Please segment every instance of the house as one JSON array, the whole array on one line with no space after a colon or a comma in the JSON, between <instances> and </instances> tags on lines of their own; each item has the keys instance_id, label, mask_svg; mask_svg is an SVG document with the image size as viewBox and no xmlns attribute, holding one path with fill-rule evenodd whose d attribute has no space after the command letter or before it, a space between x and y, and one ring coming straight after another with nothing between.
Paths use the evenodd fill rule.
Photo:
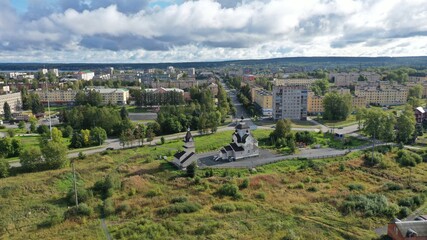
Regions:
<instances>
[{"instance_id":1,"label":"house","mask_svg":"<svg viewBox=\"0 0 427 240\"><path fill-rule=\"evenodd\" d=\"M236 160L251 157L259 156L258 142L252 135L249 127L242 121L235 127L235 131L232 136L232 142L228 145L223 147L220 151L218 157L224 160Z\"/></svg>"},{"instance_id":2,"label":"house","mask_svg":"<svg viewBox=\"0 0 427 240\"><path fill-rule=\"evenodd\" d=\"M177 167L181 169L185 169L192 163L197 160L196 156L195 155L195 144L189 128L184 138L184 150L177 153L174 156L173 164L177 166Z\"/></svg>"},{"instance_id":3,"label":"house","mask_svg":"<svg viewBox=\"0 0 427 240\"><path fill-rule=\"evenodd\" d=\"M424 120L425 119L427 114L426 113L425 109L422 107L416 107L414 113L415 111L414 115L415 114L416 123L421 124Z\"/></svg>"},{"instance_id":4,"label":"house","mask_svg":"<svg viewBox=\"0 0 427 240\"><path fill-rule=\"evenodd\" d=\"M407 221L403 221L396 219L391 223L388 224L387 234L391 239L396 240L427 240L427 221L424 216L419 216L421 217L415 218L420 220Z\"/></svg>"}]
</instances>

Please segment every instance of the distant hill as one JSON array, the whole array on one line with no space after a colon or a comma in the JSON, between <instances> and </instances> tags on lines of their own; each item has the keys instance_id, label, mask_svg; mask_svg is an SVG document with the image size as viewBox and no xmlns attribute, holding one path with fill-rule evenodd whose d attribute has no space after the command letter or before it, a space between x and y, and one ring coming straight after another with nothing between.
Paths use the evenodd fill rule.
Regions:
<instances>
[{"instance_id":1,"label":"distant hill","mask_svg":"<svg viewBox=\"0 0 427 240\"><path fill-rule=\"evenodd\" d=\"M36 71L42 68L57 68L66 71L75 71L83 69L100 69L110 67L121 70L132 69L140 69L157 68L164 69L168 66L173 66L179 68L187 68L191 67L200 68L211 68L231 66L258 66L281 67L297 66L307 68L307 70L318 68L323 68L327 69L355 67L355 68L364 67L391 67L404 66L416 68L427 68L427 56L421 57L299 57L281 58L267 59L245 60L218 61L216 62L199 62L155 63L79 63L0 63L0 71Z\"/></svg>"}]
</instances>

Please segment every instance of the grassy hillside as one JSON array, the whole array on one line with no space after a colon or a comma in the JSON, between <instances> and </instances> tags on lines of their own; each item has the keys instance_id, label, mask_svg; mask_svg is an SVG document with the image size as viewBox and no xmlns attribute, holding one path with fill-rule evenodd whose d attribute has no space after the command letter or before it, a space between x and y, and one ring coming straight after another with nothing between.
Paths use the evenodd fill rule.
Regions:
<instances>
[{"instance_id":1,"label":"grassy hillside","mask_svg":"<svg viewBox=\"0 0 427 240\"><path fill-rule=\"evenodd\" d=\"M255 173L245 169L234 170L198 170L196 179L187 178L183 172L177 170L166 160L157 160L162 156L170 157L182 146L182 141L173 141L164 145L112 151L103 154L90 156L83 160L77 160L78 186L89 191L85 204L93 211L89 216L77 216L62 219L71 205L66 196L72 185L71 167L59 170L22 174L0 180L0 239L105 239L100 220L104 215L110 234L116 239L314 239L359 239L375 239L374 228L384 225L393 217L384 215L391 209L399 210L397 203L405 198L422 195L426 190L426 179L427 163L421 163L412 169L410 178L408 169L399 167L393 159L395 153L387 153L381 168L364 167L360 152L345 157L312 161L302 160L290 160L260 167ZM377 202L373 201L364 211L357 208L349 212L353 200L350 196L366 196L370 194L384 195L388 208L377 209ZM200 153L220 148L220 143L230 137L230 132L196 138ZM99 183L105 182L106 177L112 181L107 192L99 192ZM400 187L389 188L391 182ZM266 134L255 133L261 137Z\"/></svg>"}]
</instances>

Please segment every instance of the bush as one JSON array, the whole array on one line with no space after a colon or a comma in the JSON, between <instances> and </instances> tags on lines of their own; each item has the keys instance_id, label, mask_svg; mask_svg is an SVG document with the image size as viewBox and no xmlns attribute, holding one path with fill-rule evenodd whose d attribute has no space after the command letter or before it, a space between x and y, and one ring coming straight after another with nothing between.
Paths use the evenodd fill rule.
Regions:
<instances>
[{"instance_id":1,"label":"bush","mask_svg":"<svg viewBox=\"0 0 427 240\"><path fill-rule=\"evenodd\" d=\"M104 216L107 216L105 217L112 215L115 211L114 204L112 200L111 199L108 199L104 200L103 206L103 210Z\"/></svg>"},{"instance_id":2,"label":"bush","mask_svg":"<svg viewBox=\"0 0 427 240\"><path fill-rule=\"evenodd\" d=\"M267 195L263 192L260 192L256 194L255 197L256 198L261 200L265 200L266 196Z\"/></svg>"},{"instance_id":3,"label":"bush","mask_svg":"<svg viewBox=\"0 0 427 240\"><path fill-rule=\"evenodd\" d=\"M311 177L307 176L307 177L303 179L303 182L306 183L310 183L311 181Z\"/></svg>"},{"instance_id":4,"label":"bush","mask_svg":"<svg viewBox=\"0 0 427 240\"><path fill-rule=\"evenodd\" d=\"M116 208L116 212L119 213L123 212L126 213L131 211L132 210L131 206L127 203L122 203Z\"/></svg>"},{"instance_id":5,"label":"bush","mask_svg":"<svg viewBox=\"0 0 427 240\"><path fill-rule=\"evenodd\" d=\"M421 156L415 153L405 150L399 150L397 153L396 160L401 166L406 167L413 167L422 162L423 160Z\"/></svg>"},{"instance_id":6,"label":"bush","mask_svg":"<svg viewBox=\"0 0 427 240\"><path fill-rule=\"evenodd\" d=\"M374 152L373 157L371 153L366 153L363 158L365 166L374 166L382 162L383 162L384 155L378 152Z\"/></svg>"},{"instance_id":7,"label":"bush","mask_svg":"<svg viewBox=\"0 0 427 240\"><path fill-rule=\"evenodd\" d=\"M371 217L375 216L384 217L382 216L392 217L398 212L398 208L394 205L389 203L387 198L383 195L375 194L370 194L366 195L351 195L347 197L341 206L341 211L345 214L358 213L366 217Z\"/></svg>"},{"instance_id":8,"label":"bush","mask_svg":"<svg viewBox=\"0 0 427 240\"><path fill-rule=\"evenodd\" d=\"M403 188L403 186L402 185L390 182L384 184L384 188L389 191L395 191L402 190Z\"/></svg>"},{"instance_id":9,"label":"bush","mask_svg":"<svg viewBox=\"0 0 427 240\"><path fill-rule=\"evenodd\" d=\"M245 189L249 187L249 179L245 178L247 179L244 179L242 183L240 184L239 188L241 189Z\"/></svg>"},{"instance_id":10,"label":"bush","mask_svg":"<svg viewBox=\"0 0 427 240\"><path fill-rule=\"evenodd\" d=\"M413 210L417 208L423 204L425 200L424 196L420 195L421 196L416 195L416 196L404 198L399 200L398 203L399 206L411 208Z\"/></svg>"},{"instance_id":11,"label":"bush","mask_svg":"<svg viewBox=\"0 0 427 240\"><path fill-rule=\"evenodd\" d=\"M239 194L239 189L236 185L227 183L227 184L222 185L218 190L217 192L220 196L224 196L237 197Z\"/></svg>"},{"instance_id":12,"label":"bush","mask_svg":"<svg viewBox=\"0 0 427 240\"><path fill-rule=\"evenodd\" d=\"M312 187L308 187L307 190L307 191L312 192L317 192L318 190L318 188L314 186L310 186Z\"/></svg>"},{"instance_id":13,"label":"bush","mask_svg":"<svg viewBox=\"0 0 427 240\"><path fill-rule=\"evenodd\" d=\"M152 198L156 196L159 196L163 193L159 190L161 189L153 189L149 190L148 192L146 192L144 196L150 198Z\"/></svg>"},{"instance_id":14,"label":"bush","mask_svg":"<svg viewBox=\"0 0 427 240\"><path fill-rule=\"evenodd\" d=\"M187 175L187 176L191 178L194 178L196 176L197 170L197 166L196 162L191 163L186 169Z\"/></svg>"},{"instance_id":15,"label":"bush","mask_svg":"<svg viewBox=\"0 0 427 240\"><path fill-rule=\"evenodd\" d=\"M398 214L398 218L402 219L410 215L411 211L408 207L401 207Z\"/></svg>"},{"instance_id":16,"label":"bush","mask_svg":"<svg viewBox=\"0 0 427 240\"><path fill-rule=\"evenodd\" d=\"M48 218L44 220L44 221L37 226L39 228L45 228L54 226L63 222L64 220L64 213L61 211L53 211L53 212L49 214Z\"/></svg>"},{"instance_id":17,"label":"bush","mask_svg":"<svg viewBox=\"0 0 427 240\"><path fill-rule=\"evenodd\" d=\"M170 202L173 203L178 203L187 202L187 198L184 196L180 196L178 197L172 198Z\"/></svg>"},{"instance_id":18,"label":"bush","mask_svg":"<svg viewBox=\"0 0 427 240\"><path fill-rule=\"evenodd\" d=\"M218 204L213 206L212 209L218 212L225 213L229 213L237 210L236 209L236 208L234 204L230 203L225 203L221 204Z\"/></svg>"},{"instance_id":19,"label":"bush","mask_svg":"<svg viewBox=\"0 0 427 240\"><path fill-rule=\"evenodd\" d=\"M9 171L10 167L9 163L5 160L4 159L0 159L0 178L4 178L9 176Z\"/></svg>"},{"instance_id":20,"label":"bush","mask_svg":"<svg viewBox=\"0 0 427 240\"><path fill-rule=\"evenodd\" d=\"M365 188L362 184L356 183L352 183L354 184L349 184L348 187L350 191L361 191L365 189Z\"/></svg>"},{"instance_id":21,"label":"bush","mask_svg":"<svg viewBox=\"0 0 427 240\"><path fill-rule=\"evenodd\" d=\"M202 208L199 204L191 202L184 202L182 203L176 203L167 207L164 207L157 210L158 214L163 215L167 214L171 214L190 213L195 212L201 209Z\"/></svg>"},{"instance_id":22,"label":"bush","mask_svg":"<svg viewBox=\"0 0 427 240\"><path fill-rule=\"evenodd\" d=\"M84 203L81 203L83 204L79 204L76 208L76 206L70 208L66 211L65 216L66 219L70 219L81 216L91 216L94 210Z\"/></svg>"},{"instance_id":23,"label":"bush","mask_svg":"<svg viewBox=\"0 0 427 240\"><path fill-rule=\"evenodd\" d=\"M86 202L88 200L93 196L92 192L87 190L83 188L77 188L77 196L79 204L82 203ZM74 205L76 204L75 199L75 194L74 189L70 189L66 196L67 201L69 205Z\"/></svg>"},{"instance_id":24,"label":"bush","mask_svg":"<svg viewBox=\"0 0 427 240\"><path fill-rule=\"evenodd\" d=\"M8 136L12 138L15 136L15 132L14 129L8 129L7 132Z\"/></svg>"},{"instance_id":25,"label":"bush","mask_svg":"<svg viewBox=\"0 0 427 240\"><path fill-rule=\"evenodd\" d=\"M102 180L97 181L92 188L95 193L100 194L103 199L105 199L112 196L113 193L115 189L120 189L121 187L121 183L120 179L118 175L114 173L112 173L108 175Z\"/></svg>"}]
</instances>

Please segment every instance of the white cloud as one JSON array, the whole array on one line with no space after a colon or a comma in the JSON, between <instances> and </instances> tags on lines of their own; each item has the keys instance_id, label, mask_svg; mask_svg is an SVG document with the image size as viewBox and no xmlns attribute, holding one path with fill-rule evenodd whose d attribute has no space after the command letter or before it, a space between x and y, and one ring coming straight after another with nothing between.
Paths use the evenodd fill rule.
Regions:
<instances>
[{"instance_id":1,"label":"white cloud","mask_svg":"<svg viewBox=\"0 0 427 240\"><path fill-rule=\"evenodd\" d=\"M29 19L19 15L11 10L7 0L0 0L0 61L12 61L15 55L16 61L40 61L37 55L44 51L47 61L95 61L133 61L138 62L215 60L293 56L361 56L379 56L426 55L427 51L424 43L427 35L427 0L311 0L289 1L274 0L268 1L251 0L231 2L227 0L217 1L212 0L186 1L180 4L172 4L163 8L148 8L148 1L144 1L137 5L124 0L115 2L110 0L98 1L79 1L44 16L34 19Z\"/></svg>"}]
</instances>

